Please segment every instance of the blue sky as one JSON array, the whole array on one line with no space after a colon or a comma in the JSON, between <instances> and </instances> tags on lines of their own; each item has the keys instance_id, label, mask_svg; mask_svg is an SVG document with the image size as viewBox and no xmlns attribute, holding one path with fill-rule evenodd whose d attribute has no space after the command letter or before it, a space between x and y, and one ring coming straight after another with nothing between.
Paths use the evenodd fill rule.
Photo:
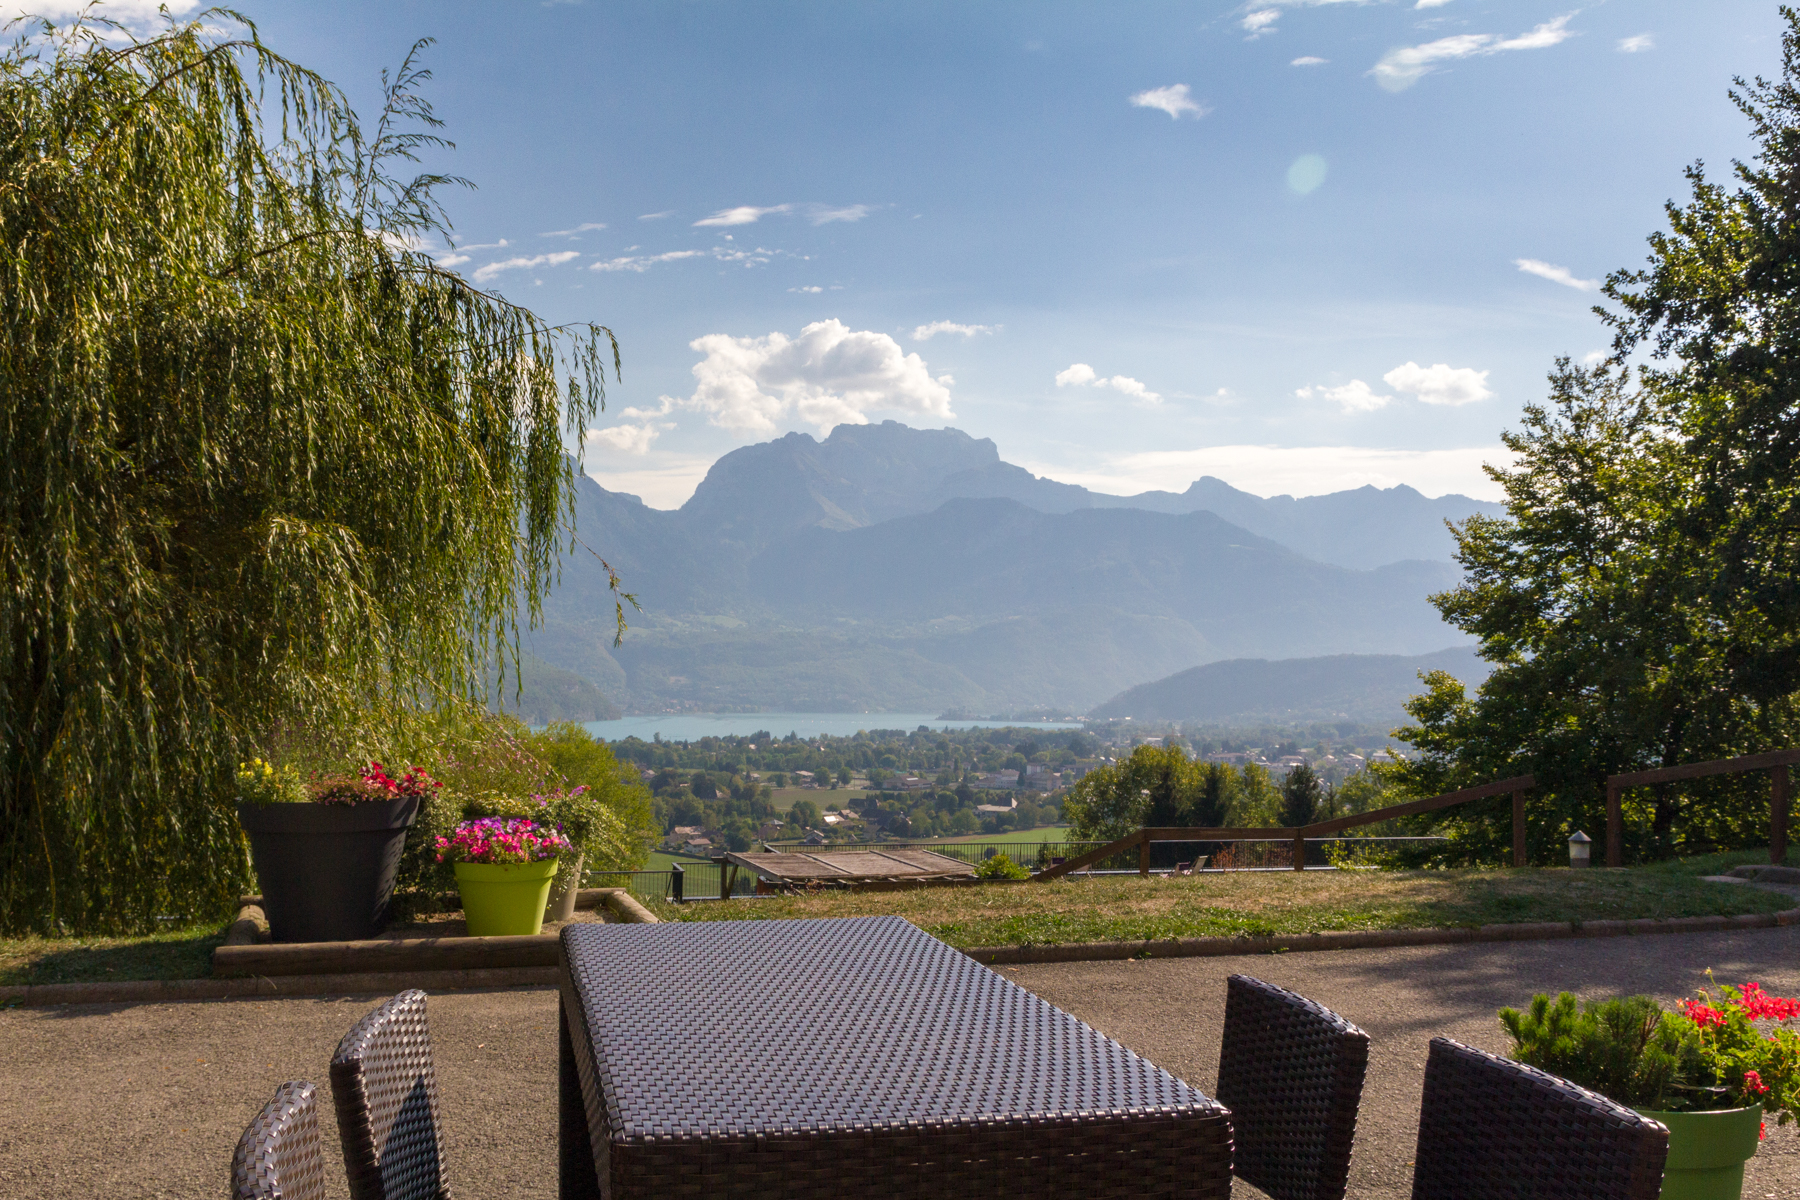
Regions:
<instances>
[{"instance_id":1,"label":"blue sky","mask_svg":"<svg viewBox=\"0 0 1800 1200\"><path fill-rule=\"evenodd\" d=\"M300 3L242 3L272 45L337 81L372 118L382 69L429 35L430 98L459 148L441 164L480 185L451 197L459 269L554 320L593 319L617 331L625 370L584 450L591 475L663 508L680 504L719 454L796 429L819 435L839 421L895 419L994 438L1003 457L1053 477L1122 494L1212 474L1259 494L1308 494L1371 482L1494 496L1480 469L1560 353L1581 357L1606 346L1591 281L1642 261L1666 200L1686 195L1683 166L1703 157L1716 178L1749 149L1729 80L1779 67L1779 19L1773 2L1624 0L1585 4L1456 0L1144 4Z\"/></svg>"}]
</instances>

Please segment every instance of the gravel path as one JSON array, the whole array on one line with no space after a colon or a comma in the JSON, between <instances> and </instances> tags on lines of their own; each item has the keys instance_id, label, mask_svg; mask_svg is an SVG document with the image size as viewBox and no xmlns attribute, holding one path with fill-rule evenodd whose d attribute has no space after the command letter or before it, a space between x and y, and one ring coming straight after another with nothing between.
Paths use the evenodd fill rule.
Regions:
<instances>
[{"instance_id":1,"label":"gravel path","mask_svg":"<svg viewBox=\"0 0 1800 1200\"><path fill-rule=\"evenodd\" d=\"M1226 976L1240 970L1307 994L1367 1028L1375 1041L1351 1181L1352 1197L1406 1197L1426 1042L1439 1032L1494 1050L1505 1048L1493 1010L1560 985L1586 995L1642 990L1671 1000L1701 985L1709 966L1725 981L1755 980L1778 994L1800 994L1800 927L1725 935L1692 935L1201 959L1021 966L1005 974L1206 1090L1214 1083ZM243 1126L283 1079L306 1078L325 1086L328 1056L343 1032L372 1005L372 997L9 1010L0 1022L0 1197L86 1198L98 1195L215 1198L225 1194L230 1153ZM454 1189L465 1197L553 1197L556 1189L554 991L534 990L436 995L430 1007ZM1800 1137L1791 1126L1771 1133L1749 1170L1746 1197L1800 1197ZM705 1047L696 1045L693 1062L670 1065L677 1084L703 1080ZM346 1195L334 1136L329 1136L333 1198Z\"/></svg>"}]
</instances>

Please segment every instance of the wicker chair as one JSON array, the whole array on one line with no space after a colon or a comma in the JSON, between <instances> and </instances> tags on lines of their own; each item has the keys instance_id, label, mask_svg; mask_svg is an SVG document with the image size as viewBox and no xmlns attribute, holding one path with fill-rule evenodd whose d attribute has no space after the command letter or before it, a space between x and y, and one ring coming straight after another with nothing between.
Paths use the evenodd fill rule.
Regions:
<instances>
[{"instance_id":1,"label":"wicker chair","mask_svg":"<svg viewBox=\"0 0 1800 1200\"><path fill-rule=\"evenodd\" d=\"M1431 1040L1425 1077L1413 1188L1413 1200L1564 1200L1658 1200L1667 1151L1666 1127L1606 1098L1534 1068L1440 1037Z\"/></svg>"},{"instance_id":2,"label":"wicker chair","mask_svg":"<svg viewBox=\"0 0 1800 1200\"><path fill-rule=\"evenodd\" d=\"M443 1138L427 1023L425 992L412 989L397 995L364 1017L341 1041L329 1066L351 1200L448 1200L450 1192L444 1177Z\"/></svg>"},{"instance_id":3,"label":"wicker chair","mask_svg":"<svg viewBox=\"0 0 1800 1200\"><path fill-rule=\"evenodd\" d=\"M1331 1011L1292 992L1241 974L1229 978L1216 1098L1231 1109L1235 1144L1234 1173L1276 1200L1341 1200L1345 1195L1353 1138L1368 1060L1369 1035Z\"/></svg>"},{"instance_id":4,"label":"wicker chair","mask_svg":"<svg viewBox=\"0 0 1800 1200\"><path fill-rule=\"evenodd\" d=\"M325 1200L325 1169L318 1126L315 1087L312 1083L292 1081L280 1085L274 1096L245 1130L236 1148L232 1165L232 1193L234 1200Z\"/></svg>"}]
</instances>

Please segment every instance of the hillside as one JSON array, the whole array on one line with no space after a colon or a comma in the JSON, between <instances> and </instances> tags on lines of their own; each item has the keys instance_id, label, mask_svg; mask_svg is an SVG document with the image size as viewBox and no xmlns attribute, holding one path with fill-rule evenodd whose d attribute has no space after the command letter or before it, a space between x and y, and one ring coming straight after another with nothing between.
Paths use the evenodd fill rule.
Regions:
<instances>
[{"instance_id":1,"label":"hillside","mask_svg":"<svg viewBox=\"0 0 1800 1200\"><path fill-rule=\"evenodd\" d=\"M1285 721L1345 719L1369 723L1398 723L1406 719L1403 704L1423 690L1419 674L1443 669L1462 681L1471 692L1493 669L1470 646L1414 656L1349 654L1281 660L1241 659L1213 662L1126 690L1092 711L1092 717L1204 722L1225 724L1270 719Z\"/></svg>"},{"instance_id":2,"label":"hillside","mask_svg":"<svg viewBox=\"0 0 1800 1200\"><path fill-rule=\"evenodd\" d=\"M798 433L726 454L679 511L656 510L583 477L577 493L577 546L563 557L560 578L525 646L538 658L584 678L612 702L633 709L684 707L855 711L961 707L992 711L1049 705L1079 709L1174 670L1222 659L1355 653L1417 654L1457 640L1425 598L1457 582L1458 569L1438 554L1442 512L1465 516L1484 507L1459 496L1430 500L1404 488L1265 500L1208 479L1176 492L1113 498L1040 478L1001 460L994 443L954 430L919 430L889 423L839 427L822 441ZM614 603L602 558L642 609L625 608L632 630L616 649Z\"/></svg>"}]
</instances>

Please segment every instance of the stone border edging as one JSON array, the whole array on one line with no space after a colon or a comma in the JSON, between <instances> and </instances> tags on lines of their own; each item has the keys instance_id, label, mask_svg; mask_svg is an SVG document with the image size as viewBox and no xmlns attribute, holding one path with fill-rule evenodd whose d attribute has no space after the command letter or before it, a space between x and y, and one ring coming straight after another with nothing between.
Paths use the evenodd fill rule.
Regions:
<instances>
[{"instance_id":1,"label":"stone border edging","mask_svg":"<svg viewBox=\"0 0 1800 1200\"><path fill-rule=\"evenodd\" d=\"M0 1006L40 1007L79 1004L127 1003L132 1004L248 998L269 998L390 993L412 987L438 992L555 985L557 978L556 966L541 967L374 972L179 980L156 980L28 985L0 987Z\"/></svg>"},{"instance_id":2,"label":"stone border edging","mask_svg":"<svg viewBox=\"0 0 1800 1200\"><path fill-rule=\"evenodd\" d=\"M1656 919L1500 924L1471 928L1328 932L1277 937L1207 937L1135 942L1108 942L968 948L962 952L987 966L1113 960L1137 958L1209 957L1293 952L1517 941L1719 932L1800 925L1800 908L1772 913Z\"/></svg>"}]
</instances>

